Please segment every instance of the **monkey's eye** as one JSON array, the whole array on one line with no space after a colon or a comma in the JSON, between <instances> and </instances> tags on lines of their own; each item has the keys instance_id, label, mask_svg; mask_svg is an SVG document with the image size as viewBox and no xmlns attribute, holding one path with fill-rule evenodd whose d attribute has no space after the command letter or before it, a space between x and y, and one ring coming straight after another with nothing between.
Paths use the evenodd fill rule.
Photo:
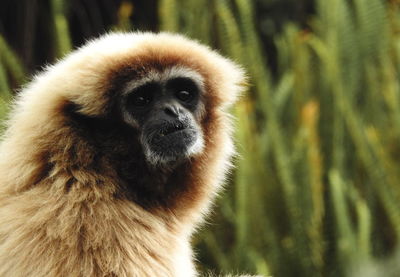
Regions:
<instances>
[{"instance_id":1,"label":"monkey's eye","mask_svg":"<svg viewBox=\"0 0 400 277\"><path fill-rule=\"evenodd\" d=\"M158 88L157 84L151 83L149 83L144 85L137 88L128 95L128 97L127 101L129 106L136 107L142 107L142 108L147 106L153 102L155 90L156 92Z\"/></svg>"},{"instance_id":2,"label":"monkey's eye","mask_svg":"<svg viewBox=\"0 0 400 277\"><path fill-rule=\"evenodd\" d=\"M133 106L142 107L149 105L152 102L153 98L151 94L141 93L136 93L130 97L130 102Z\"/></svg>"},{"instance_id":3,"label":"monkey's eye","mask_svg":"<svg viewBox=\"0 0 400 277\"><path fill-rule=\"evenodd\" d=\"M167 86L167 87L173 91L174 91L174 97L175 97L182 102L188 104L192 104L197 98L199 92L198 88L196 84L192 79L184 77L178 77L168 81Z\"/></svg>"},{"instance_id":4,"label":"monkey's eye","mask_svg":"<svg viewBox=\"0 0 400 277\"><path fill-rule=\"evenodd\" d=\"M192 98L193 100L194 94L189 91L183 90L176 92L175 95L180 101L185 102L191 102Z\"/></svg>"}]
</instances>

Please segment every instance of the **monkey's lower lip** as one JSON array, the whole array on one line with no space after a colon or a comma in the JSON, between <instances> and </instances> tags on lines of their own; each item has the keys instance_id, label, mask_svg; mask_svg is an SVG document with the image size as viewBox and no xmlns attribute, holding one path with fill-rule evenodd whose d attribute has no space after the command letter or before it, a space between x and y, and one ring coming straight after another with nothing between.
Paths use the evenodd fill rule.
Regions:
<instances>
[{"instance_id":1,"label":"monkey's lower lip","mask_svg":"<svg viewBox=\"0 0 400 277\"><path fill-rule=\"evenodd\" d=\"M192 131L189 129L184 128L182 129L178 129L170 130L163 132L161 132L157 135L156 140L161 140L168 139L166 140L173 139L185 139L185 137L190 136L191 136Z\"/></svg>"},{"instance_id":2,"label":"monkey's lower lip","mask_svg":"<svg viewBox=\"0 0 400 277\"><path fill-rule=\"evenodd\" d=\"M177 154L181 152L185 152L193 143L196 137L196 131L190 128L186 128L182 129L177 129L173 131L165 133L160 133L154 137L151 143L151 148L157 152L166 154L170 152Z\"/></svg>"}]
</instances>

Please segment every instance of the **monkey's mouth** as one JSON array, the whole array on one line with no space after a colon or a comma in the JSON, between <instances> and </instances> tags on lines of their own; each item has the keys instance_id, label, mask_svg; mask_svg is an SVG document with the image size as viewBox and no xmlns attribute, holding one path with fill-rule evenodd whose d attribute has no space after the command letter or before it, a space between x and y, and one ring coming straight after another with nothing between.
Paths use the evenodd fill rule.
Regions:
<instances>
[{"instance_id":1,"label":"monkey's mouth","mask_svg":"<svg viewBox=\"0 0 400 277\"><path fill-rule=\"evenodd\" d=\"M174 133L185 129L185 127L183 123L179 122L177 123L171 124L160 129L159 134L160 137L164 137Z\"/></svg>"},{"instance_id":2,"label":"monkey's mouth","mask_svg":"<svg viewBox=\"0 0 400 277\"><path fill-rule=\"evenodd\" d=\"M159 132L154 135L150 142L151 146L159 151L163 152L167 152L172 149L176 153L183 151L191 145L196 136L196 131L192 128L188 127L181 123L176 123L174 124L170 124L160 129Z\"/></svg>"},{"instance_id":3,"label":"monkey's mouth","mask_svg":"<svg viewBox=\"0 0 400 277\"><path fill-rule=\"evenodd\" d=\"M184 122L172 122L167 124L163 123L160 127L160 124L148 130L142 137L142 141L147 159L152 165L163 164L181 161L189 157L198 150L192 149L199 137L199 131L195 128L191 127L191 125Z\"/></svg>"}]
</instances>

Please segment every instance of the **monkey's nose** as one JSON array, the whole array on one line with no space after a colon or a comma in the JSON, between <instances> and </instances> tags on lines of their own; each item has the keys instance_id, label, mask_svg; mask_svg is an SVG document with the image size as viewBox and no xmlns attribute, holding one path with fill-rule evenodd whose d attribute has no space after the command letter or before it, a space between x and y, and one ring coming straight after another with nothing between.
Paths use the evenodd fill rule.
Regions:
<instances>
[{"instance_id":1,"label":"monkey's nose","mask_svg":"<svg viewBox=\"0 0 400 277\"><path fill-rule=\"evenodd\" d=\"M164 113L168 115L169 116L177 118L179 117L179 108L175 106L171 105L167 105L169 106L164 107Z\"/></svg>"}]
</instances>

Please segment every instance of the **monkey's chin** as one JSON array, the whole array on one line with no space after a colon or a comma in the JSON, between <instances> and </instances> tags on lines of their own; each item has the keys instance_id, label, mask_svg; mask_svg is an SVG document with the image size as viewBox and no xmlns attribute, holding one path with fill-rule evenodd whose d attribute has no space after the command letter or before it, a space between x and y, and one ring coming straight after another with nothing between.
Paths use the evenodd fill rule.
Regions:
<instances>
[{"instance_id":1,"label":"monkey's chin","mask_svg":"<svg viewBox=\"0 0 400 277\"><path fill-rule=\"evenodd\" d=\"M201 152L204 146L204 142L201 134L196 129L183 129L185 130L180 130L167 135L158 134L150 141L144 145L147 162L152 166L161 167L172 167L179 164L184 161Z\"/></svg>"}]
</instances>

